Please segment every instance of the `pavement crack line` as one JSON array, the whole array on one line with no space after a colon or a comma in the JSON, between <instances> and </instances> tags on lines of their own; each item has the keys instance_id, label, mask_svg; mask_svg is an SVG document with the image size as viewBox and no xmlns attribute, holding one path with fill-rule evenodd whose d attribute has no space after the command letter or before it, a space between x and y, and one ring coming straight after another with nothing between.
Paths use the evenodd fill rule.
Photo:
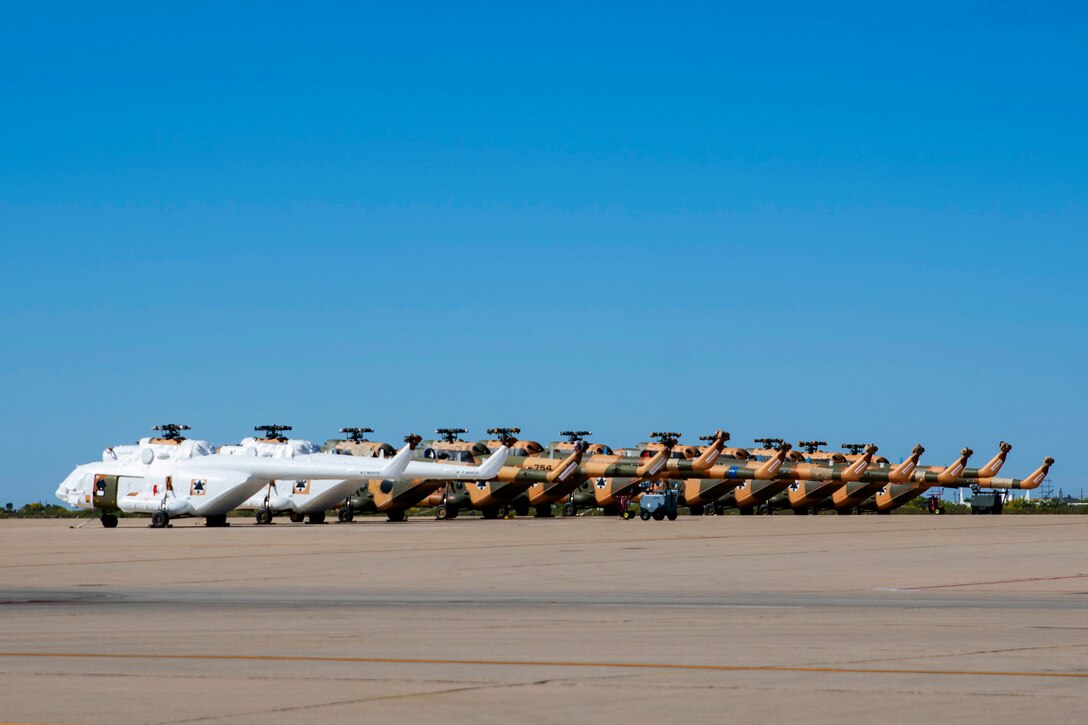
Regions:
<instances>
[{"instance_id":1,"label":"pavement crack line","mask_svg":"<svg viewBox=\"0 0 1088 725\"><path fill-rule=\"evenodd\" d=\"M474 666L519 667L553 667L632 670L734 672L782 672L873 675L931 675L981 677L1002 677L1088 679L1088 672L978 670L921 668L870 668L815 665L737 665L681 663L622 662L541 660L506 660L464 659L327 656L179 654L157 653L138 654L94 652L0 652L0 658L28 659L33 658L192 661L239 661L254 662L372 664L463 665Z\"/></svg>"},{"instance_id":2,"label":"pavement crack line","mask_svg":"<svg viewBox=\"0 0 1088 725\"><path fill-rule=\"evenodd\" d=\"M182 723L207 722L246 716L275 715L304 710L314 711L324 708L363 704L382 701L414 699L476 691L547 685L556 682L567 682L570 678L549 678L541 680L505 683L493 683L435 690L356 698L331 702L306 704L281 707L264 710L258 710L175 720L159 721L159 725L178 725Z\"/></svg>"},{"instance_id":3,"label":"pavement crack line","mask_svg":"<svg viewBox=\"0 0 1088 725\"><path fill-rule=\"evenodd\" d=\"M848 660L827 663L828 666L842 666L884 662L891 662L907 660L926 660L956 657L968 657L981 655L1004 654L1018 652L1025 652L1041 650L1058 650L1088 647L1087 643L1064 643L1062 644L1033 646L1027 647L980 650L924 655Z\"/></svg>"}]
</instances>

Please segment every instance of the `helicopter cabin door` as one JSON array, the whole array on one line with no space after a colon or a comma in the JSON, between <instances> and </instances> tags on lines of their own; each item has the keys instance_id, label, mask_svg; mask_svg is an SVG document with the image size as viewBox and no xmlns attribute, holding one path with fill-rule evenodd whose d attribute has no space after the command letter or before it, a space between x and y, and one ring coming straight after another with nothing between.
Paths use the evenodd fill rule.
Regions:
<instances>
[{"instance_id":1,"label":"helicopter cabin door","mask_svg":"<svg viewBox=\"0 0 1088 725\"><path fill-rule=\"evenodd\" d=\"M112 510L117 508L117 489L118 477L114 475L95 475L92 491L93 499L93 504L96 509Z\"/></svg>"}]
</instances>

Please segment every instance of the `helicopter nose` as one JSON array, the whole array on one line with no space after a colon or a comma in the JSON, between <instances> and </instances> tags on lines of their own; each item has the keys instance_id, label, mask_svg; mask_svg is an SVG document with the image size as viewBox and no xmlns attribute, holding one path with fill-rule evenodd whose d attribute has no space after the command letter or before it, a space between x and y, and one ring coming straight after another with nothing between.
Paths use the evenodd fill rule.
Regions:
<instances>
[{"instance_id":1,"label":"helicopter nose","mask_svg":"<svg viewBox=\"0 0 1088 725\"><path fill-rule=\"evenodd\" d=\"M81 503L83 491L81 489L81 477L78 472L73 472L61 482L55 493L56 498L62 502L74 507L78 507Z\"/></svg>"}]
</instances>

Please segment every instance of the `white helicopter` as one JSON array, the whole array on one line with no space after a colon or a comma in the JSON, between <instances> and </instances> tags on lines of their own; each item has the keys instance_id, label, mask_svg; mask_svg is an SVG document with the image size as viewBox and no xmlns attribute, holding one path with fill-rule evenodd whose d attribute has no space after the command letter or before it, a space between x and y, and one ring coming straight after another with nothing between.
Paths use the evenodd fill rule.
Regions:
<instances>
[{"instance_id":1,"label":"white helicopter","mask_svg":"<svg viewBox=\"0 0 1088 725\"><path fill-rule=\"evenodd\" d=\"M255 511L257 524L270 524L276 514L288 514L292 521L299 522L304 518L315 525L324 522L326 511L345 501L362 486L356 478L336 480L295 478L287 480L270 480L267 489L252 496L236 508ZM336 465L356 457L341 453L322 453L317 445L307 440L285 438L282 433L292 430L291 426L267 425L253 428L264 433L263 437L247 437L237 446L223 446L218 449L221 455L322 462ZM397 475L372 476L376 480L409 479L484 481L496 477L511 451L503 445L480 466L454 465L413 460ZM413 450L422 438L413 434L405 437L406 446Z\"/></svg>"},{"instance_id":2,"label":"white helicopter","mask_svg":"<svg viewBox=\"0 0 1088 725\"><path fill-rule=\"evenodd\" d=\"M138 444L105 449L101 462L80 465L61 483L55 494L61 501L76 508L102 511L101 524L112 529L118 522L114 511L152 514L152 527L163 528L175 517L204 517L208 526L226 526L227 514L265 487L271 479L355 481L357 486L370 479L398 478L403 474L413 454L408 444L389 459L340 457L333 461L324 456L319 459L259 457L255 453L243 455L220 454L206 441L190 440L180 436L189 426L168 424L152 428L161 433L160 437L141 439Z\"/></svg>"}]
</instances>

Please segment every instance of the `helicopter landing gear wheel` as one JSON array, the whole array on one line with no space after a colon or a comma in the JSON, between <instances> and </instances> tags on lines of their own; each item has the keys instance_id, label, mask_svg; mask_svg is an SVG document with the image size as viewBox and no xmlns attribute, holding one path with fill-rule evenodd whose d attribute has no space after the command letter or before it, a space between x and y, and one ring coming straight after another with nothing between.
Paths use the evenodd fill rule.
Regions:
<instances>
[{"instance_id":1,"label":"helicopter landing gear wheel","mask_svg":"<svg viewBox=\"0 0 1088 725\"><path fill-rule=\"evenodd\" d=\"M303 514L296 512L291 512L289 515L289 520L293 523L302 523L305 518Z\"/></svg>"},{"instance_id":2,"label":"helicopter landing gear wheel","mask_svg":"<svg viewBox=\"0 0 1088 725\"><path fill-rule=\"evenodd\" d=\"M715 515L719 513L719 510L714 503L709 503L711 504L706 504L704 514L710 516Z\"/></svg>"},{"instance_id":3,"label":"helicopter landing gear wheel","mask_svg":"<svg viewBox=\"0 0 1088 725\"><path fill-rule=\"evenodd\" d=\"M151 528L164 528L168 526L170 518L168 513L162 509L153 513L151 520Z\"/></svg>"},{"instance_id":4,"label":"helicopter landing gear wheel","mask_svg":"<svg viewBox=\"0 0 1088 725\"><path fill-rule=\"evenodd\" d=\"M349 506L345 506L340 508L337 515L338 519L341 523L348 523L352 521L354 517L354 512Z\"/></svg>"},{"instance_id":5,"label":"helicopter landing gear wheel","mask_svg":"<svg viewBox=\"0 0 1088 725\"><path fill-rule=\"evenodd\" d=\"M104 528L115 528L118 523L118 519L116 515L110 514L103 514L100 519L101 523Z\"/></svg>"},{"instance_id":6,"label":"helicopter landing gear wheel","mask_svg":"<svg viewBox=\"0 0 1088 725\"><path fill-rule=\"evenodd\" d=\"M569 502L563 505L562 512L563 517L571 517L576 516L577 512L577 508L574 503Z\"/></svg>"},{"instance_id":7,"label":"helicopter landing gear wheel","mask_svg":"<svg viewBox=\"0 0 1088 725\"><path fill-rule=\"evenodd\" d=\"M447 520L451 518L449 509L446 504L440 504L435 510L435 516L437 520Z\"/></svg>"},{"instance_id":8,"label":"helicopter landing gear wheel","mask_svg":"<svg viewBox=\"0 0 1088 725\"><path fill-rule=\"evenodd\" d=\"M272 523L273 515L271 510L267 508L262 508L257 511L255 516L257 525L267 525Z\"/></svg>"},{"instance_id":9,"label":"helicopter landing gear wheel","mask_svg":"<svg viewBox=\"0 0 1088 725\"><path fill-rule=\"evenodd\" d=\"M325 514L322 510L322 512L318 512L310 513L307 518L307 523L312 524L323 524L325 521Z\"/></svg>"}]
</instances>

